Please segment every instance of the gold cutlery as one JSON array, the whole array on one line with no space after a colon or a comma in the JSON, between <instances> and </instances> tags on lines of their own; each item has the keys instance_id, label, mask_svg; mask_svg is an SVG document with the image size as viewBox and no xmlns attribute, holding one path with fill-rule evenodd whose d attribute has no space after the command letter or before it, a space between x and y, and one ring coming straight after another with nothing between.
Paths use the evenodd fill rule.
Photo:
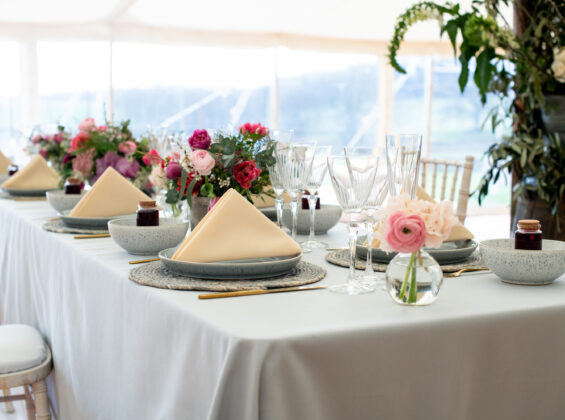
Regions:
<instances>
[{"instance_id":1,"label":"gold cutlery","mask_svg":"<svg viewBox=\"0 0 565 420\"><path fill-rule=\"evenodd\" d=\"M11 198L15 201L45 201L46 199L46 197L20 197L16 196Z\"/></svg>"},{"instance_id":2,"label":"gold cutlery","mask_svg":"<svg viewBox=\"0 0 565 420\"><path fill-rule=\"evenodd\" d=\"M93 234L91 235L80 235L74 236L74 239L82 239L99 238L105 238L110 237L110 234Z\"/></svg>"},{"instance_id":3,"label":"gold cutlery","mask_svg":"<svg viewBox=\"0 0 565 420\"><path fill-rule=\"evenodd\" d=\"M332 247L324 249L327 251L334 251L347 250L349 249L344 247L336 248L330 248Z\"/></svg>"},{"instance_id":4,"label":"gold cutlery","mask_svg":"<svg viewBox=\"0 0 565 420\"><path fill-rule=\"evenodd\" d=\"M444 273L444 277L457 277L461 276L461 274L465 272L480 271L487 271L490 269L487 267L473 267L469 268L464 268L455 272L448 273Z\"/></svg>"},{"instance_id":5,"label":"gold cutlery","mask_svg":"<svg viewBox=\"0 0 565 420\"><path fill-rule=\"evenodd\" d=\"M298 287L282 288L272 289L262 290L264 289L247 290L231 292L222 292L218 293L202 294L197 297L200 299L210 299L242 296L257 295L267 294L274 293L293 292L302 291L319 290L327 288L325 286L312 286L310 287Z\"/></svg>"},{"instance_id":6,"label":"gold cutlery","mask_svg":"<svg viewBox=\"0 0 565 420\"><path fill-rule=\"evenodd\" d=\"M145 263L149 262L158 261L161 259L159 258L152 258L148 259L140 260L130 261L129 264L138 264Z\"/></svg>"}]
</instances>

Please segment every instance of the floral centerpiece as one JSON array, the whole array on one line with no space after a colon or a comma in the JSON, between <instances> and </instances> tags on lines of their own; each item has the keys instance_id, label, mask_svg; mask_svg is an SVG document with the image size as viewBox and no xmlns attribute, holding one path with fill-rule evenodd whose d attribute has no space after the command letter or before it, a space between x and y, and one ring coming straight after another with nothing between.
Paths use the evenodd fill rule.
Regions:
<instances>
[{"instance_id":1,"label":"floral centerpiece","mask_svg":"<svg viewBox=\"0 0 565 420\"><path fill-rule=\"evenodd\" d=\"M72 139L67 153L64 158L61 174L63 179L73 175L93 183L100 177L106 168L111 167L130 180L139 188L144 189L151 187L148 180L151 169L151 165L145 163L143 158L149 149L147 140L137 141L133 136L129 128L129 120L115 125L109 123L97 126L93 118L87 118L78 124L79 132Z\"/></svg>"},{"instance_id":2,"label":"floral centerpiece","mask_svg":"<svg viewBox=\"0 0 565 420\"><path fill-rule=\"evenodd\" d=\"M35 133L30 139L30 148L37 151L42 157L52 164L52 165L57 171L61 172L63 165L63 161L69 149L71 136L68 132L66 132L64 126L58 125L56 133L46 135L39 133Z\"/></svg>"},{"instance_id":3,"label":"floral centerpiece","mask_svg":"<svg viewBox=\"0 0 565 420\"><path fill-rule=\"evenodd\" d=\"M395 197L391 197L385 207L379 211L379 219L385 221L378 225L375 235L380 242L380 248L387 252L395 251L399 253L390 263L386 272L387 289L395 301L405 304L429 304L435 300L441 286L443 278L441 269L437 263L422 247L439 248L448 237L452 228L458 220L453 211L453 207L450 201L433 202L422 200L412 200L408 194L402 194Z\"/></svg>"},{"instance_id":4,"label":"floral centerpiece","mask_svg":"<svg viewBox=\"0 0 565 420\"><path fill-rule=\"evenodd\" d=\"M192 208L192 197L206 197L209 201L208 209L212 207L223 194L232 188L251 201L254 194L261 194L270 183L268 169L274 162L274 144L269 137L269 129L259 124L247 123L239 127L237 134L218 132L212 135L203 129L195 130L186 143L178 144L179 150L170 156L162 157L153 149L143 157L144 163L154 165L149 179L155 187L166 189L166 203L171 204L175 215L179 213L178 204L185 199Z\"/></svg>"}]
</instances>

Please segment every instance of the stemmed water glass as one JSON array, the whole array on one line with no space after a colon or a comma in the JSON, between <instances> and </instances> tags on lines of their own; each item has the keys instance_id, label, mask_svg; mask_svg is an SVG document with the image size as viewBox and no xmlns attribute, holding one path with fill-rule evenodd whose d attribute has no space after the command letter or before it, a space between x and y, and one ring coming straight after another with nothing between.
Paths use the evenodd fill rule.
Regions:
<instances>
[{"instance_id":1,"label":"stemmed water glass","mask_svg":"<svg viewBox=\"0 0 565 420\"><path fill-rule=\"evenodd\" d=\"M290 205L292 215L291 236L296 241L297 223L298 197L305 187L306 182L310 174L316 145L297 143L293 144L279 144L275 151L276 165L276 169L281 177L284 190L290 195L291 199ZM310 249L304 249L307 253Z\"/></svg>"},{"instance_id":2,"label":"stemmed water glass","mask_svg":"<svg viewBox=\"0 0 565 420\"><path fill-rule=\"evenodd\" d=\"M352 295L371 292L375 290L375 286L357 280L355 267L356 255L356 244L359 224L363 222L365 217L362 210L365 205L375 178L377 166L375 155L361 156L328 156L328 167L333 187L348 224L349 242L349 271L346 283L330 287L330 291Z\"/></svg>"},{"instance_id":3,"label":"stemmed water glass","mask_svg":"<svg viewBox=\"0 0 565 420\"><path fill-rule=\"evenodd\" d=\"M388 194L388 177L385 151L363 147L345 148L346 156L350 157L360 155L365 156L374 155L376 162L376 172L375 179L370 189L368 197L363 209L363 211L366 217L365 221L365 225L367 233L366 239L367 243L367 259L366 268L362 276L362 281L373 285L384 284L384 279L374 272L372 262L372 250L373 234L377 221L377 212L383 204Z\"/></svg>"},{"instance_id":4,"label":"stemmed water glass","mask_svg":"<svg viewBox=\"0 0 565 420\"><path fill-rule=\"evenodd\" d=\"M422 142L422 136L417 134L401 134L399 135L386 135L387 166L389 175L389 190L391 196L395 196L405 193L409 194L411 198L415 198L417 184Z\"/></svg>"},{"instance_id":5,"label":"stemmed water glass","mask_svg":"<svg viewBox=\"0 0 565 420\"><path fill-rule=\"evenodd\" d=\"M328 244L315 240L315 220L317 196L320 187L325 177L327 170L327 158L331 150L332 146L317 146L314 151L311 171L306 183L305 188L310 194L308 199L309 203L310 217L310 228L308 240L301 244L303 248L315 249L316 248L325 248Z\"/></svg>"},{"instance_id":6,"label":"stemmed water glass","mask_svg":"<svg viewBox=\"0 0 565 420\"><path fill-rule=\"evenodd\" d=\"M272 187L275 194L275 205L277 217L277 224L280 229L283 229L283 225L282 220L283 214L284 200L282 196L284 192L284 188L281 174L277 164L275 164L269 167L269 174Z\"/></svg>"}]
</instances>

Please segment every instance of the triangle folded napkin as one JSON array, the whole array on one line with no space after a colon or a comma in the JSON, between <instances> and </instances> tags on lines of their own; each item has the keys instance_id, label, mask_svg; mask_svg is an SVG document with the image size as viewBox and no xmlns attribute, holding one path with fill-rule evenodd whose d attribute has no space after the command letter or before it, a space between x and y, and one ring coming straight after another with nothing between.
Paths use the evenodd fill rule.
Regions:
<instances>
[{"instance_id":1,"label":"triangle folded napkin","mask_svg":"<svg viewBox=\"0 0 565 420\"><path fill-rule=\"evenodd\" d=\"M179 247L172 258L178 260L205 263L232 260L290 256L301 254L301 247L234 189L229 189L194 229L187 238Z\"/></svg>"},{"instance_id":2,"label":"triangle folded napkin","mask_svg":"<svg viewBox=\"0 0 565 420\"><path fill-rule=\"evenodd\" d=\"M57 189L59 185L60 177L58 173L54 169L50 167L42 156L36 155L25 167L9 178L0 186L4 188L26 190L35 189L39 190L44 189Z\"/></svg>"},{"instance_id":3,"label":"triangle folded napkin","mask_svg":"<svg viewBox=\"0 0 565 420\"><path fill-rule=\"evenodd\" d=\"M151 200L148 196L136 187L128 180L109 166L94 184L91 189L76 205L70 213L70 216L77 217L108 217L132 214L136 212L140 201L146 201Z\"/></svg>"},{"instance_id":4,"label":"triangle folded napkin","mask_svg":"<svg viewBox=\"0 0 565 420\"><path fill-rule=\"evenodd\" d=\"M9 165L11 164L10 160L0 151L0 174L7 174Z\"/></svg>"}]
</instances>

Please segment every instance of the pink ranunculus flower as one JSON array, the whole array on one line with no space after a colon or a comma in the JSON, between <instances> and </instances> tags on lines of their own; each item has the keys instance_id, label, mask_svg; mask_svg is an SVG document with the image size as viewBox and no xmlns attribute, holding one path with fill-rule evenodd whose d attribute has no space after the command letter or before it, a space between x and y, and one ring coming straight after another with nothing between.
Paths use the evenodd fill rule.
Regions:
<instances>
[{"instance_id":1,"label":"pink ranunculus flower","mask_svg":"<svg viewBox=\"0 0 565 420\"><path fill-rule=\"evenodd\" d=\"M194 168L200 175L206 176L210 174L215 165L215 159L205 150L198 149L192 152L190 157Z\"/></svg>"},{"instance_id":2,"label":"pink ranunculus flower","mask_svg":"<svg viewBox=\"0 0 565 420\"><path fill-rule=\"evenodd\" d=\"M94 126L95 128L95 122L93 118L90 117L85 119L79 123L78 127L80 131L86 132L90 131Z\"/></svg>"},{"instance_id":3,"label":"pink ranunculus flower","mask_svg":"<svg viewBox=\"0 0 565 420\"><path fill-rule=\"evenodd\" d=\"M426 241L426 226L423 218L417 214L407 214L400 210L390 214L386 222L384 237L387 244L395 251L405 253L412 253L417 251L423 246Z\"/></svg>"},{"instance_id":4,"label":"pink ranunculus flower","mask_svg":"<svg viewBox=\"0 0 565 420\"><path fill-rule=\"evenodd\" d=\"M118 150L126 156L130 156L131 155L136 151L137 147L136 143L130 140L131 141L126 141L119 144L118 149Z\"/></svg>"},{"instance_id":5,"label":"pink ranunculus flower","mask_svg":"<svg viewBox=\"0 0 565 420\"><path fill-rule=\"evenodd\" d=\"M34 135L31 140L32 143L35 144L39 143L41 141L42 137L39 133L38 133Z\"/></svg>"},{"instance_id":6,"label":"pink ranunculus flower","mask_svg":"<svg viewBox=\"0 0 565 420\"><path fill-rule=\"evenodd\" d=\"M193 134L189 137L188 142L192 149L208 149L211 143L211 139L208 133L205 129L198 129L193 132Z\"/></svg>"}]
</instances>

